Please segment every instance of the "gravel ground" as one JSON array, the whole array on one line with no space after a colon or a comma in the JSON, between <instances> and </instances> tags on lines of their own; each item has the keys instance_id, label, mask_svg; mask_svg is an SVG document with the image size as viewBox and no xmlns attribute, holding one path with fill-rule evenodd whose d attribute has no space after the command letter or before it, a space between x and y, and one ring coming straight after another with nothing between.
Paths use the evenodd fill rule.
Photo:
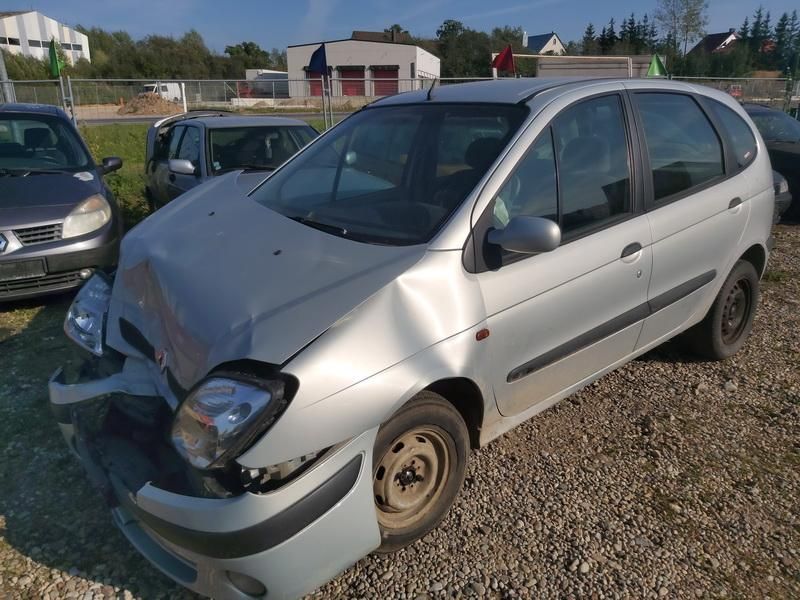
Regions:
<instances>
[{"instance_id":1,"label":"gravel ground","mask_svg":"<svg viewBox=\"0 0 800 600\"><path fill-rule=\"evenodd\" d=\"M748 597L800 598L800 227L779 226L752 338L741 353L725 363L699 363L681 354L676 344L669 344L601 380L472 455L466 485L443 524L423 540L392 556L370 556L314 594L313 598L574 597ZM46 377L72 353L59 328L69 299L58 299L19 305L0 315L0 518L0 598L191 598L139 557L112 525L108 514L67 451L46 407Z\"/></svg>"}]
</instances>

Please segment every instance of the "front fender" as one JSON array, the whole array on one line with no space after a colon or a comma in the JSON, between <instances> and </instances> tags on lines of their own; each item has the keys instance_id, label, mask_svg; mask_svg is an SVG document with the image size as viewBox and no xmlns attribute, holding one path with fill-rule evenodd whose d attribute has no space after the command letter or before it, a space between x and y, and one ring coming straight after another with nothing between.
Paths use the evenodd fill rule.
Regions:
<instances>
[{"instance_id":1,"label":"front fender","mask_svg":"<svg viewBox=\"0 0 800 600\"><path fill-rule=\"evenodd\" d=\"M457 377L467 378L477 385L484 399L485 413L496 409L491 386L480 370L480 365L488 364L488 345L476 340L476 332L485 325L481 323L474 327L442 341L393 366L339 392L313 403L292 403L274 426L253 446L236 460L246 468L257 468L289 460L336 444L354 437L383 423L418 392L437 381Z\"/></svg>"}]
</instances>

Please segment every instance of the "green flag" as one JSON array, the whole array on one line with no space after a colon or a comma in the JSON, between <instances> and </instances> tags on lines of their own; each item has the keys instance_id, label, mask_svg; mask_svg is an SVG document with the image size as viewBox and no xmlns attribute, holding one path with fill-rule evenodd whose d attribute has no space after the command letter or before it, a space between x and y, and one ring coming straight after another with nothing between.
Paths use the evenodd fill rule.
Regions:
<instances>
[{"instance_id":1,"label":"green flag","mask_svg":"<svg viewBox=\"0 0 800 600\"><path fill-rule=\"evenodd\" d=\"M59 77L64 66L64 62L61 59L58 53L58 45L54 38L52 38L49 47L49 54L50 72L53 77Z\"/></svg>"},{"instance_id":2,"label":"green flag","mask_svg":"<svg viewBox=\"0 0 800 600\"><path fill-rule=\"evenodd\" d=\"M647 73L647 77L664 77L669 76L666 69L660 58L657 54L654 54L651 60Z\"/></svg>"}]
</instances>

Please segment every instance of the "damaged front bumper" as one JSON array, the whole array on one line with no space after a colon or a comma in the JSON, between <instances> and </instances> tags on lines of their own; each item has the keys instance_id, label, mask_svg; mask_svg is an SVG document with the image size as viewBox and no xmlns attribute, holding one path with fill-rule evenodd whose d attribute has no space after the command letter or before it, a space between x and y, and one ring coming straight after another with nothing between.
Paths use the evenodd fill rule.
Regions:
<instances>
[{"instance_id":1,"label":"damaged front bumper","mask_svg":"<svg viewBox=\"0 0 800 600\"><path fill-rule=\"evenodd\" d=\"M128 357L120 370L105 376L84 377L71 383L59 368L48 383L51 407L64 437L109 505L116 524L133 545L162 572L193 591L220 599L271 598L296 598L322 584L376 548L380 542L372 494L371 474L372 450L377 429L368 431L328 453L300 476L276 490L266 493L245 492L224 497L201 497L191 492L168 490L161 483L172 479L167 469L140 455L137 444L152 442L125 438L126 426L120 426L119 402L129 407L145 406L150 402L168 406L159 396L148 364Z\"/></svg>"}]
</instances>

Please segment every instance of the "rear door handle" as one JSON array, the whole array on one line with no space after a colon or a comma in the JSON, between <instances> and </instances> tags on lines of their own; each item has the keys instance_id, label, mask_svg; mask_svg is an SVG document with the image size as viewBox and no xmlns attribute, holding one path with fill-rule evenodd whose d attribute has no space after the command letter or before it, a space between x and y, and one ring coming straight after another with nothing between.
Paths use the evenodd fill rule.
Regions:
<instances>
[{"instance_id":1,"label":"rear door handle","mask_svg":"<svg viewBox=\"0 0 800 600\"><path fill-rule=\"evenodd\" d=\"M728 209L732 209L737 207L741 205L743 201L740 197L734 197L729 203Z\"/></svg>"},{"instance_id":2,"label":"rear door handle","mask_svg":"<svg viewBox=\"0 0 800 600\"><path fill-rule=\"evenodd\" d=\"M635 243L628 244L622 251L620 258L624 259L625 258L637 253L642 249L642 245L637 242L633 242Z\"/></svg>"}]
</instances>

